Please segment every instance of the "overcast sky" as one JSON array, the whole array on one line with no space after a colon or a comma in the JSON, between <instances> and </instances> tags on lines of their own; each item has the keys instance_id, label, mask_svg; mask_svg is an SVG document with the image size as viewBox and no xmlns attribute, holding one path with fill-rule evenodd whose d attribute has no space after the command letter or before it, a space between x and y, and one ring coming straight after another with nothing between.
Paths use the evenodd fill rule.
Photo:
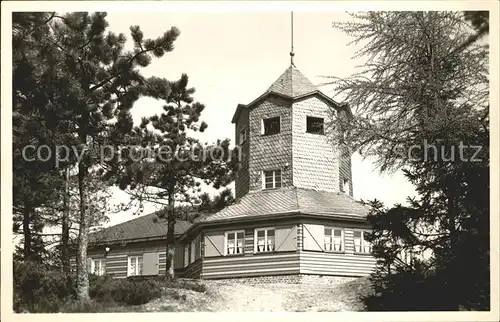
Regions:
<instances>
[{"instance_id":1,"label":"overcast sky","mask_svg":"<svg viewBox=\"0 0 500 322\"><path fill-rule=\"evenodd\" d=\"M234 142L234 126L231 119L238 103L247 104L262 94L283 72L290 65L290 12L247 12L222 12L126 13L108 13L109 31L125 33L130 38L129 25L139 25L146 38L159 36L174 25L180 29L181 35L175 43L175 49L160 59L156 59L143 71L146 76L153 75L175 80L184 72L189 76L191 86L196 88L195 99L204 104L206 108L201 119L209 124L201 140L212 142L219 138L230 138ZM296 67L315 84L325 82L324 75L343 77L351 75L362 62L351 59L357 47L347 46L351 39L339 31L332 28L332 21L344 21L350 17L343 12L294 12L294 46ZM353 174L354 196L358 199L378 199L390 205L400 202L404 204L406 197L415 195L414 189L400 173L380 175L369 160L362 160L359 155L353 155ZM141 117L161 112L162 102L145 98L138 101L131 112L138 123ZM110 215L110 225L131 219L131 212ZM155 210L153 205L146 205L145 213ZM120 200L126 196L118 192L115 199ZM330 97L334 94L326 87L325 91Z\"/></svg>"}]
</instances>

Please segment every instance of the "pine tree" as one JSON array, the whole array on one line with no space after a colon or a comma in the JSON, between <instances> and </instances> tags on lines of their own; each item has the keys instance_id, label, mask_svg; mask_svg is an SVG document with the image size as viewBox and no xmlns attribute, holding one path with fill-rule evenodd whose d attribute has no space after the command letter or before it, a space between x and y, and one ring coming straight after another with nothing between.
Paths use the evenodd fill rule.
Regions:
<instances>
[{"instance_id":1,"label":"pine tree","mask_svg":"<svg viewBox=\"0 0 500 322\"><path fill-rule=\"evenodd\" d=\"M374 156L381 171L390 171L401 168L411 161L407 152L414 144L423 145L421 140L424 136L430 144L441 131L449 130L454 126L467 127L475 118L469 119L470 109L479 110L482 118L486 118L489 104L488 79L488 52L481 45L473 44L464 50L456 51L469 37L474 30L463 18L461 12L369 12L362 14L353 14L354 22L335 22L334 26L355 39L351 43L362 46L356 53L355 57L365 57L367 60L360 71L351 77L343 78L330 77L339 95L344 95L351 109L351 117L345 119L341 125L345 133L342 138L352 151L358 151L364 156ZM430 133L426 135L416 136L423 133Z\"/></svg>"},{"instance_id":2,"label":"pine tree","mask_svg":"<svg viewBox=\"0 0 500 322\"><path fill-rule=\"evenodd\" d=\"M363 154L375 156L382 171L401 169L417 190L418 198L409 199L409 206L396 205L388 209L376 201L370 203L372 210L368 217L374 229L370 237L378 265L371 278L376 294L365 299L369 310L456 310L462 307L470 309L487 309L489 305L489 158L488 53L485 47L469 39L476 33L460 12L370 12L354 15L356 22L334 25L354 37L356 43L365 44L358 54L369 58L361 74L335 82L353 110L351 117L342 125L346 130L346 143ZM481 146L480 154L474 155L476 149L470 146ZM479 29L484 31L484 24L479 23ZM411 261L404 261L409 252Z\"/></svg>"},{"instance_id":3,"label":"pine tree","mask_svg":"<svg viewBox=\"0 0 500 322\"><path fill-rule=\"evenodd\" d=\"M230 151L229 140L218 140L214 145L202 144L192 135L197 132L203 132L208 125L199 119L205 106L191 98L196 90L188 87L188 76L183 74L178 81L169 83L172 92L161 98L164 100L163 113L148 118L144 118L140 126L135 128L130 140L135 146L139 147L138 151L125 151L122 155L124 170L120 179L120 187L127 190L136 200L153 202L165 205L167 209L162 215L166 217L168 227L166 239L166 275L173 279L174 275L175 242L174 229L176 220L179 216L177 204L181 205L191 205L199 200L196 195L200 190L201 181L217 189L228 184L233 180L235 172L239 164L237 152Z\"/></svg>"},{"instance_id":4,"label":"pine tree","mask_svg":"<svg viewBox=\"0 0 500 322\"><path fill-rule=\"evenodd\" d=\"M44 108L40 115L52 123L46 125L48 129L65 129L58 137L60 143L75 148L70 154L70 163L75 161L78 170L79 212L80 210L77 258L77 286L79 299L84 300L88 298L88 274L86 270L90 204L88 186L89 177L102 163L97 152L89 148L89 143L102 144L105 138L107 144L117 147L125 143L123 139L133 126L130 110L142 94L155 97L166 95L169 91L166 80L158 78L146 78L141 75L140 68L148 66L154 57L161 57L167 52L173 50L173 43L180 33L175 26L156 39L145 39L138 25L130 27L134 48L128 52L124 48L126 37L122 34L117 35L107 31L106 13L92 13L80 12L66 14L62 16L52 13L43 14L44 19L39 18L33 32L42 41L30 43L41 53L49 52L46 58L39 66L49 72L36 74L30 70L26 70L27 78L33 78L43 99L35 101ZM30 114L29 118L36 124L40 124ZM18 20L22 21L26 17L21 15ZM35 54L30 60L38 59ZM19 38L25 37L23 32Z\"/></svg>"},{"instance_id":5,"label":"pine tree","mask_svg":"<svg viewBox=\"0 0 500 322\"><path fill-rule=\"evenodd\" d=\"M52 202L58 198L60 182L59 171L55 165L55 158L45 150L37 150L45 145L52 150L55 145L62 142L60 135L60 128L52 118L51 101L47 93L51 85L44 81L57 74L58 66L54 63L58 58L58 53L53 51L46 43L46 35L49 31L47 23L54 17L51 13L13 13L13 35L12 39L13 51L13 194L14 232L23 229L23 260L38 260L42 258L36 254L44 248L40 235L44 225L44 220L39 219L38 208ZM47 161L40 160L36 151L45 152L39 155Z\"/></svg>"}]
</instances>

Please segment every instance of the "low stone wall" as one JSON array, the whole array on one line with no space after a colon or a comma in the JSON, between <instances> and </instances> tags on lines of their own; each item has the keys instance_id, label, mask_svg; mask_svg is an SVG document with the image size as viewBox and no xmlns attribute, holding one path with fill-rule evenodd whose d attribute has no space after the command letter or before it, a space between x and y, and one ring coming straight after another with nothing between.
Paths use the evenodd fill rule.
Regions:
<instances>
[{"instance_id":1,"label":"low stone wall","mask_svg":"<svg viewBox=\"0 0 500 322\"><path fill-rule=\"evenodd\" d=\"M297 274L295 275L279 275L267 276L247 277L224 279L218 280L216 281L222 282L226 282L230 283L235 282L245 284L255 285L262 284L277 284L281 283L288 284L308 284L319 285L317 284L326 285L336 285L359 279L359 277L338 276L318 275Z\"/></svg>"}]
</instances>

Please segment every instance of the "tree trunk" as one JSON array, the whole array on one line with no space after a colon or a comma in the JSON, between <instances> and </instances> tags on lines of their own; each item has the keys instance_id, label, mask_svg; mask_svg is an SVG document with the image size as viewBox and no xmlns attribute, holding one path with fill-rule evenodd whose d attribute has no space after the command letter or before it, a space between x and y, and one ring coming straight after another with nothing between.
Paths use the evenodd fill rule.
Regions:
<instances>
[{"instance_id":1,"label":"tree trunk","mask_svg":"<svg viewBox=\"0 0 500 322\"><path fill-rule=\"evenodd\" d=\"M88 218L87 189L85 180L87 180L87 168L82 161L79 164L78 182L80 203L79 233L78 236L77 265L77 275L76 279L77 285L77 296L80 301L89 300L89 285L87 265L88 228L87 223Z\"/></svg>"},{"instance_id":2,"label":"tree trunk","mask_svg":"<svg viewBox=\"0 0 500 322\"><path fill-rule=\"evenodd\" d=\"M31 259L32 255L32 237L30 225L31 221L32 207L30 202L26 201L25 201L24 205L23 214L23 225L24 245L23 250L24 260L26 261Z\"/></svg>"},{"instance_id":3,"label":"tree trunk","mask_svg":"<svg viewBox=\"0 0 500 322\"><path fill-rule=\"evenodd\" d=\"M450 233L450 243L449 247L450 251L447 255L447 261L455 262L456 255L456 249L461 248L458 244L458 232L456 226L456 220L457 216L454 191L449 188L446 190L447 200L448 220L447 227ZM450 265L447 268L448 272L449 282L446 287L450 290L448 294L453 294L454 298L450 302L450 310L458 310L461 303L461 296L460 285L453 282L461 276L460 271L465 268L461 267L459 268L454 265ZM452 187L458 184L452 180L448 183L448 187Z\"/></svg>"},{"instance_id":4,"label":"tree trunk","mask_svg":"<svg viewBox=\"0 0 500 322\"><path fill-rule=\"evenodd\" d=\"M166 276L173 280L175 277L174 265L175 253L175 236L174 231L175 227L175 223L176 217L175 219L174 198L174 193L169 193L168 199L167 218L167 232L166 243L167 241L166 250Z\"/></svg>"},{"instance_id":5,"label":"tree trunk","mask_svg":"<svg viewBox=\"0 0 500 322\"><path fill-rule=\"evenodd\" d=\"M62 231L61 254L61 259L63 270L63 272L68 273L70 272L69 246L69 215L70 211L69 202L69 187L70 171L69 166L65 171L65 188L63 198L64 207L63 211L62 220Z\"/></svg>"}]
</instances>

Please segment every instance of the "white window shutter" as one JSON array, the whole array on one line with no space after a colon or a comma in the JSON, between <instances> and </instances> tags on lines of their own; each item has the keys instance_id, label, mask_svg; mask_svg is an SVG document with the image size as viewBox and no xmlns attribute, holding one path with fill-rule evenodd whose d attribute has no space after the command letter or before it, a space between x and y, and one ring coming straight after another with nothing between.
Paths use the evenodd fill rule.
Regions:
<instances>
[{"instance_id":1,"label":"white window shutter","mask_svg":"<svg viewBox=\"0 0 500 322\"><path fill-rule=\"evenodd\" d=\"M158 253L144 253L143 256L143 275L158 275Z\"/></svg>"},{"instance_id":2,"label":"white window shutter","mask_svg":"<svg viewBox=\"0 0 500 322\"><path fill-rule=\"evenodd\" d=\"M275 229L275 251L290 251L297 250L297 234L295 225L290 227L281 227Z\"/></svg>"},{"instance_id":3,"label":"white window shutter","mask_svg":"<svg viewBox=\"0 0 500 322\"><path fill-rule=\"evenodd\" d=\"M91 258L87 258L87 270L89 273L93 273L93 268L92 266L93 262Z\"/></svg>"},{"instance_id":4,"label":"white window shutter","mask_svg":"<svg viewBox=\"0 0 500 322\"><path fill-rule=\"evenodd\" d=\"M264 121L264 119L261 119L261 127L260 131L261 135L265 134Z\"/></svg>"},{"instance_id":5,"label":"white window shutter","mask_svg":"<svg viewBox=\"0 0 500 322\"><path fill-rule=\"evenodd\" d=\"M205 234L204 238L205 238L204 242L205 246L204 251L204 256L207 257L220 256L224 255L225 239L225 238L224 234L213 234L211 235Z\"/></svg>"},{"instance_id":6,"label":"white window shutter","mask_svg":"<svg viewBox=\"0 0 500 322\"><path fill-rule=\"evenodd\" d=\"M184 267L187 267L189 264L189 257L188 246L187 243L184 247Z\"/></svg>"},{"instance_id":7,"label":"white window shutter","mask_svg":"<svg viewBox=\"0 0 500 322\"><path fill-rule=\"evenodd\" d=\"M191 243L191 255L190 253L191 258L190 259L190 263L194 262L195 260L195 250L196 246L195 241L194 239Z\"/></svg>"},{"instance_id":8,"label":"white window shutter","mask_svg":"<svg viewBox=\"0 0 500 322\"><path fill-rule=\"evenodd\" d=\"M303 227L303 249L306 250L320 251L324 251L324 225L304 224Z\"/></svg>"}]
</instances>

